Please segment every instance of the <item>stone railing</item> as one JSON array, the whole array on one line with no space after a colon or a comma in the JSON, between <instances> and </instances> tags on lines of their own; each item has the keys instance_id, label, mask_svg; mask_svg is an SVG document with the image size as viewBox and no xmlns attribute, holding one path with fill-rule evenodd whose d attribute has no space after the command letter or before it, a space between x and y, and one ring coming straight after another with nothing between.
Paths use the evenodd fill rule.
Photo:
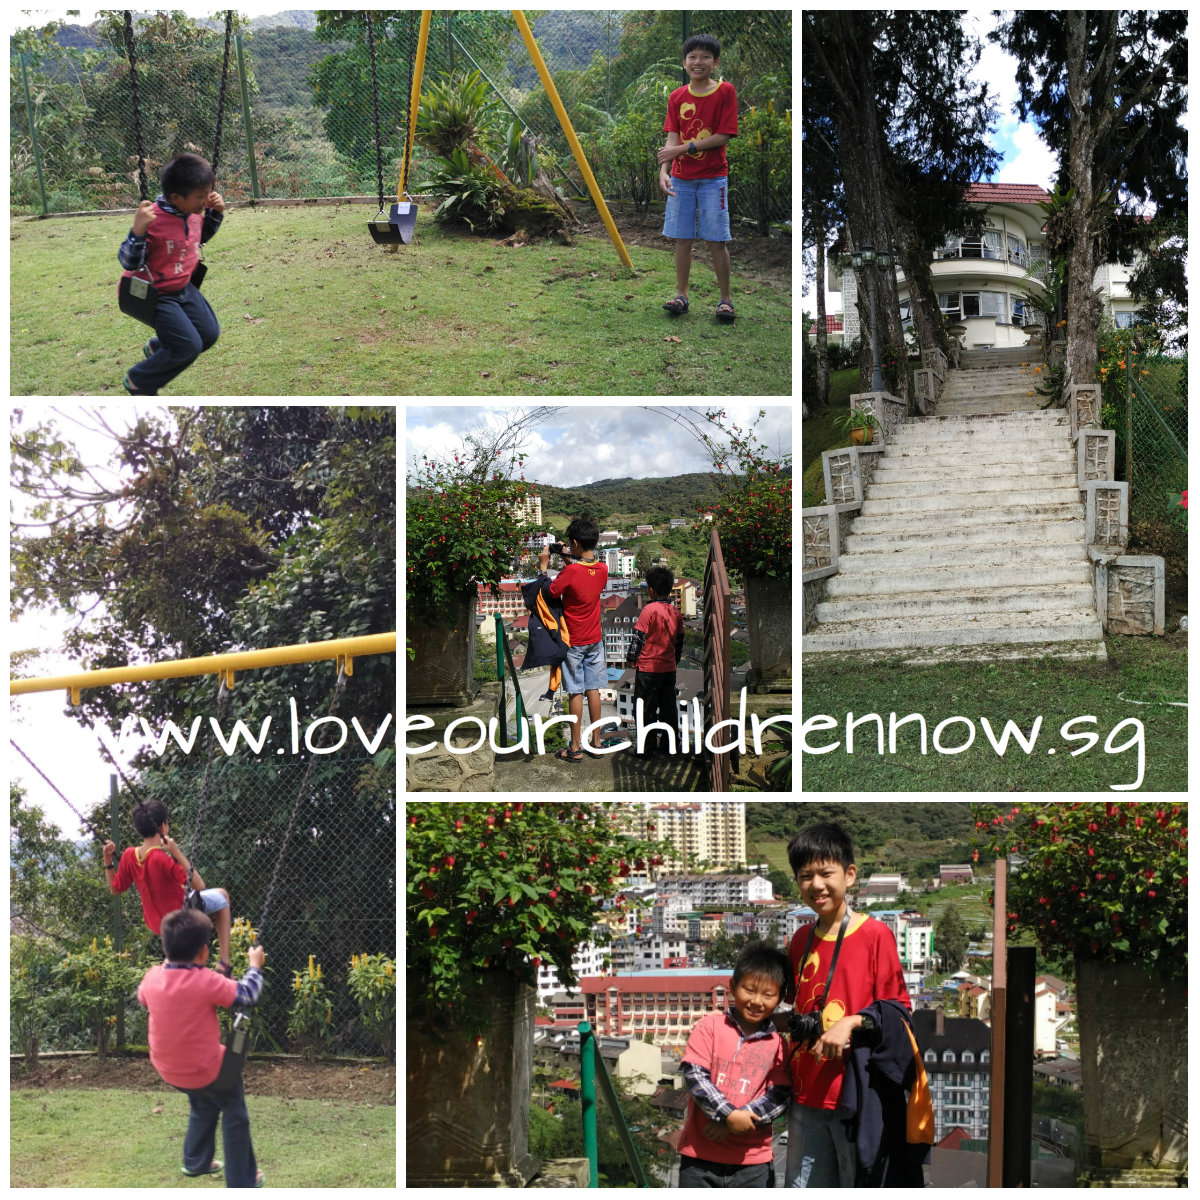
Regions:
<instances>
[{"instance_id":1,"label":"stone railing","mask_svg":"<svg viewBox=\"0 0 1200 1200\"><path fill-rule=\"evenodd\" d=\"M891 440L895 431L908 415L907 401L885 391L851 394L849 400L851 409L860 408L870 413L875 417L877 424L874 441L886 444Z\"/></svg>"},{"instance_id":2,"label":"stone railing","mask_svg":"<svg viewBox=\"0 0 1200 1200\"><path fill-rule=\"evenodd\" d=\"M1129 483L1115 481L1115 431L1099 429L1101 399L1099 384L1071 385L1067 391L1067 408L1070 421L1070 437L1076 446L1077 484L1085 499L1085 541L1088 559L1093 564L1096 610L1104 630L1109 633L1162 635L1165 631L1165 561L1161 556L1124 554L1129 538Z\"/></svg>"},{"instance_id":3,"label":"stone railing","mask_svg":"<svg viewBox=\"0 0 1200 1200\"><path fill-rule=\"evenodd\" d=\"M939 348L935 347L921 351L923 367L914 372L915 399L918 411L923 415L928 415L939 398L943 389L948 365L946 354Z\"/></svg>"}]
</instances>

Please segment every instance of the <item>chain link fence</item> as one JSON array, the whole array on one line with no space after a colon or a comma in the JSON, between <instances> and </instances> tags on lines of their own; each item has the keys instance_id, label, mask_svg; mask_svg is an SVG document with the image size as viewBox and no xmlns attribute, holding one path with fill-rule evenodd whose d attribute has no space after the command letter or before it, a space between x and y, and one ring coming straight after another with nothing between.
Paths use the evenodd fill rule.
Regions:
<instances>
[{"instance_id":1,"label":"chain link fence","mask_svg":"<svg viewBox=\"0 0 1200 1200\"><path fill-rule=\"evenodd\" d=\"M282 842L308 766L304 759L282 762L229 759L219 753L213 763L200 834L194 839L196 812L201 798L207 757L143 772L134 785L139 799L163 801L170 816L170 831L207 885L228 891L232 916L250 921L266 948L265 985L252 1025L255 1049L289 1051L299 1048L287 1032L295 972L307 973L310 955L321 965L325 991L332 1006L328 1047L333 1053L379 1055L380 1047L362 1026L358 1004L346 986L352 956L367 953L396 958L396 848L394 759L386 767L368 758L337 754L317 760L285 853ZM120 941L141 973L162 958L161 942L145 925L137 890L131 888L120 896ZM101 937L118 933L111 899L99 893L94 912L78 914L78 925ZM135 798L125 789L120 796L118 851L139 841L130 819ZM126 1041L145 1044L145 1012L131 999L125 1010ZM263 926L264 906L277 863L280 867ZM60 1048L47 1041L43 1049Z\"/></svg>"},{"instance_id":2,"label":"chain link fence","mask_svg":"<svg viewBox=\"0 0 1200 1200\"><path fill-rule=\"evenodd\" d=\"M731 213L762 232L791 220L791 15L790 11L553 11L529 14L534 36L606 199L645 207L660 200L656 160L669 91L683 83L681 45L690 34L709 33L723 44L718 75L734 84L739 94L739 135L729 146ZM227 199L376 196L376 147L371 63L364 13L330 12L316 28L258 28L235 15L216 186ZM10 72L10 198L16 212L56 213L130 207L139 199L133 91L120 13L112 13L86 29L25 28L13 39ZM478 71L491 97L482 146L502 165L511 125L537 141L540 165L569 198L587 194L546 92L510 12L437 10L432 17L422 94L444 79ZM224 13L202 21L174 12L134 18L140 116L151 198L162 163L186 149L213 156L224 47ZM385 196L395 193L407 119L408 89L420 13L402 10L373 16ZM408 191L421 183L432 155L417 148Z\"/></svg>"},{"instance_id":3,"label":"chain link fence","mask_svg":"<svg viewBox=\"0 0 1200 1200\"><path fill-rule=\"evenodd\" d=\"M1108 372L1103 387L1102 427L1116 430L1116 478L1130 482L1130 529L1133 546L1165 557L1169 588L1186 590L1187 566L1187 516L1179 501L1187 487L1188 411L1187 386L1187 357L1154 355L1138 357L1131 354L1122 360L1121 369Z\"/></svg>"}]
</instances>

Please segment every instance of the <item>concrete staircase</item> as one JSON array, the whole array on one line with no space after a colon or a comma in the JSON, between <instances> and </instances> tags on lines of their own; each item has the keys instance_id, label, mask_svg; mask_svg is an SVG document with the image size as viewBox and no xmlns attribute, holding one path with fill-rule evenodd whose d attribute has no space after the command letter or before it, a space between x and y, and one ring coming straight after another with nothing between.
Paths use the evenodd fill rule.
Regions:
<instances>
[{"instance_id":1,"label":"concrete staircase","mask_svg":"<svg viewBox=\"0 0 1200 1200\"><path fill-rule=\"evenodd\" d=\"M867 486L860 515L853 520L839 563L816 610L816 624L803 639L803 652L929 650L937 657L1024 657L1050 653L1073 657L1105 657L1102 632L1095 608L1093 576L1085 551L1084 513L1066 412L1039 409L1046 399L1036 393L1039 362L1022 350L963 353L960 370L950 371L934 417L912 419L898 428Z\"/></svg>"}]
</instances>

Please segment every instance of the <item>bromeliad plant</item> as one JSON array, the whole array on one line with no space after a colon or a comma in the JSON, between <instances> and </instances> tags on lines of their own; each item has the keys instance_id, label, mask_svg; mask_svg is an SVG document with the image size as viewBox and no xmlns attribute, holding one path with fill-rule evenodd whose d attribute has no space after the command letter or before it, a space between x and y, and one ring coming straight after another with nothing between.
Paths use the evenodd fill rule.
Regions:
<instances>
[{"instance_id":1,"label":"bromeliad plant","mask_svg":"<svg viewBox=\"0 0 1200 1200\"><path fill-rule=\"evenodd\" d=\"M412 1016L435 1021L450 1011L469 1024L486 1020L479 1000L487 995L495 972L506 972L533 986L540 964L552 962L564 987L576 984L571 955L583 941L605 936L595 931L602 906L624 907L617 880L626 873L662 862L665 844L620 832L615 803L547 802L528 803L432 802L406 804L406 892L407 992Z\"/></svg>"},{"instance_id":2,"label":"bromeliad plant","mask_svg":"<svg viewBox=\"0 0 1200 1200\"><path fill-rule=\"evenodd\" d=\"M1175 804L1097 802L1080 803L1057 802L1013 807L1006 815L978 812L976 840L986 855L1018 856L1017 869L1007 877L1009 932L1022 928L1033 931L1048 957L1067 954L1113 962L1134 961L1169 978L1187 978L1187 845L1186 806Z\"/></svg>"},{"instance_id":3,"label":"bromeliad plant","mask_svg":"<svg viewBox=\"0 0 1200 1200\"><path fill-rule=\"evenodd\" d=\"M725 565L743 576L766 576L788 581L792 572L792 480L790 451L777 459L771 458L751 427L744 430L736 424L726 429L724 411L709 411L705 416L728 441L728 445L707 434L701 435L718 473L712 476L719 498L718 503L697 510L702 517L711 512L718 530ZM759 410L758 418L765 416L765 410Z\"/></svg>"}]
</instances>

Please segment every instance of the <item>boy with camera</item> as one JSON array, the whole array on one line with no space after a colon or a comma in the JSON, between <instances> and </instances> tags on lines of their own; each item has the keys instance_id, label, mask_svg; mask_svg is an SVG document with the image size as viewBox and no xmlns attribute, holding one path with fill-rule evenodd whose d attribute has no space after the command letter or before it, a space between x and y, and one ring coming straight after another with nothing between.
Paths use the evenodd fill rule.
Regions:
<instances>
[{"instance_id":1,"label":"boy with camera","mask_svg":"<svg viewBox=\"0 0 1200 1200\"><path fill-rule=\"evenodd\" d=\"M816 914L816 922L797 929L788 951L796 995L790 1025L792 1094L785 1185L793 1187L854 1187L858 1159L837 1111L845 1073L845 1058L854 1035L871 1031L861 1011L881 1000L892 1000L912 1010L893 934L881 921L850 911L845 897L857 878L851 839L837 823L819 823L801 829L788 845L788 857L803 900Z\"/></svg>"},{"instance_id":2,"label":"boy with camera","mask_svg":"<svg viewBox=\"0 0 1200 1200\"><path fill-rule=\"evenodd\" d=\"M786 1110L790 1091L786 1048L771 1019L788 986L790 964L782 951L758 942L747 946L736 960L731 981L732 1003L725 1013L713 1013L701 1019L692 1030L685 1049L682 1066L690 1097L678 1148L680 1155L679 1187L766 1187L771 1185L772 1153L772 1122Z\"/></svg>"},{"instance_id":3,"label":"boy with camera","mask_svg":"<svg viewBox=\"0 0 1200 1200\"><path fill-rule=\"evenodd\" d=\"M582 759L581 739L583 700L587 695L590 724L600 721L600 690L607 683L606 664L600 615L600 598L609 578L607 565L596 560L594 550L599 538L599 527L589 517L572 519L567 531L569 550L560 544L543 549L539 557L539 572L546 574L552 547L569 563L549 585L550 596L563 600L569 647L562 669L564 686L569 698L569 713L573 719L569 746L557 751L555 758L577 765ZM594 730L590 752L600 753L599 730Z\"/></svg>"}]
</instances>

